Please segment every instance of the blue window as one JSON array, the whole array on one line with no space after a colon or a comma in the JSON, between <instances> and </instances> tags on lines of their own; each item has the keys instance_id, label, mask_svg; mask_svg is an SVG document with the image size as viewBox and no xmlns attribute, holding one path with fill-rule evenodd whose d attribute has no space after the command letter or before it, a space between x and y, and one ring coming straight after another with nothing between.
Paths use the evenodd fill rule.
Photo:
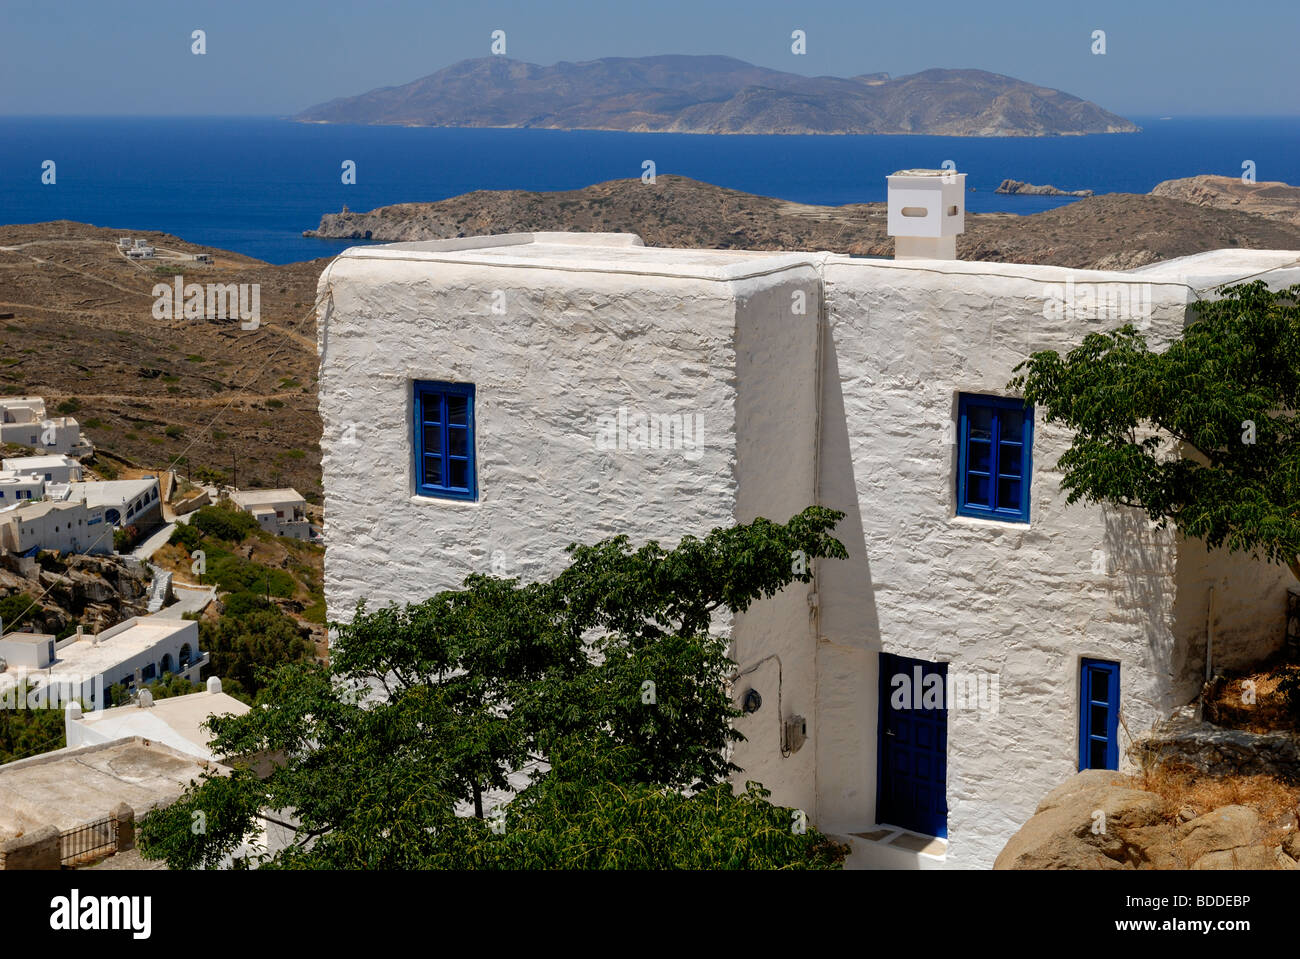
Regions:
<instances>
[{"instance_id":1,"label":"blue window","mask_svg":"<svg viewBox=\"0 0 1300 959\"><path fill-rule=\"evenodd\" d=\"M961 515L1027 523L1029 519L1029 500L1033 423L1033 409L1018 399L962 394L959 399L959 454L957 477L957 513Z\"/></svg>"},{"instance_id":2,"label":"blue window","mask_svg":"<svg viewBox=\"0 0 1300 959\"><path fill-rule=\"evenodd\" d=\"M415 385L414 447L415 451L416 487L417 494L446 498L474 500L477 492L475 462L474 409L474 385L418 381Z\"/></svg>"},{"instance_id":3,"label":"blue window","mask_svg":"<svg viewBox=\"0 0 1300 959\"><path fill-rule=\"evenodd\" d=\"M1081 708L1079 750L1079 770L1094 769L1116 770L1118 766L1119 663L1088 659L1083 659L1081 667Z\"/></svg>"}]
</instances>

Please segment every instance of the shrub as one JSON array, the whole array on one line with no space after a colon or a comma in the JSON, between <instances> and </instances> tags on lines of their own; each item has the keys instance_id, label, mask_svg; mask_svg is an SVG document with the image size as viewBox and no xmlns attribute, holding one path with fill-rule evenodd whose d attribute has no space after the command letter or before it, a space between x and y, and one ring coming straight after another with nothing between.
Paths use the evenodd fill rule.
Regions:
<instances>
[{"instance_id":1,"label":"shrub","mask_svg":"<svg viewBox=\"0 0 1300 959\"><path fill-rule=\"evenodd\" d=\"M235 509L221 506L208 505L197 510L190 523L206 534L234 543L240 542L257 527L257 522L251 515Z\"/></svg>"}]
</instances>

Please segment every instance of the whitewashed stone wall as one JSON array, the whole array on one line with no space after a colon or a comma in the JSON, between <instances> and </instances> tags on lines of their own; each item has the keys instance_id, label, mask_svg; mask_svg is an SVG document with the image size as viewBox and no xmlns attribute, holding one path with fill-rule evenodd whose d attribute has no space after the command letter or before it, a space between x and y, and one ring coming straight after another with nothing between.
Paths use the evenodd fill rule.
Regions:
<instances>
[{"instance_id":1,"label":"whitewashed stone wall","mask_svg":"<svg viewBox=\"0 0 1300 959\"><path fill-rule=\"evenodd\" d=\"M824 831L857 832L875 824L878 655L882 651L948 663L950 672L988 673L998 678L998 713L949 713L949 866L986 867L1047 791L1077 768L1080 658L1119 660L1123 720L1134 737L1195 693L1203 670L1208 586L1215 585L1216 662L1263 651L1282 638L1267 610L1282 594L1284 574L1178 542L1130 512L1066 504L1055 465L1071 435L1036 418L1029 526L955 518L956 411L959 392L1005 394L1016 365L1035 349L1072 349L1087 332L1117 324L1043 315L1050 283L1152 283L1148 332L1157 348L1182 330L1189 296L1178 268L1128 275L997 264L635 249L623 239L536 236L360 248L342 255L322 276L320 400L327 536L326 591L330 618L349 619L354 604L419 601L477 571L536 580L564 568L564 546L617 534L674 545L680 536L763 516L781 522L815 501L847 513L838 531L851 559L819 563L817 582L760 602L729 625L740 676L732 692L760 691L764 706L737 724L746 737L732 758L781 803L803 808ZM479 502L415 497L411 432L412 380L475 383ZM701 416L705 442L699 451L598 449L599 416L644 413ZM806 716L808 739L799 751L782 756L783 722ZM1213 264L1199 259L1197 278L1214 274ZM805 293L806 314L794 309L795 293Z\"/></svg>"}]
</instances>

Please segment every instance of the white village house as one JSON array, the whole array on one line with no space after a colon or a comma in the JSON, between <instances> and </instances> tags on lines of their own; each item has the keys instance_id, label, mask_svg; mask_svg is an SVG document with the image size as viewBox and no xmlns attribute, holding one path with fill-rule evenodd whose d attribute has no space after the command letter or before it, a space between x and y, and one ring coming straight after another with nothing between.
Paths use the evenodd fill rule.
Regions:
<instances>
[{"instance_id":1,"label":"white village house","mask_svg":"<svg viewBox=\"0 0 1300 959\"><path fill-rule=\"evenodd\" d=\"M171 672L196 683L209 659L208 653L199 649L198 623L194 621L155 615L130 618L97 634L87 635L81 629L62 640L48 634L11 632L0 635L0 707L15 708L15 696L26 696L25 681L47 692L36 694L39 705L64 704L78 698L88 710L105 708L108 688L118 683L131 690L146 685Z\"/></svg>"},{"instance_id":2,"label":"white village house","mask_svg":"<svg viewBox=\"0 0 1300 959\"><path fill-rule=\"evenodd\" d=\"M733 761L815 825L853 843L852 864L986 868L1047 792L1081 767L1116 768L1128 740L1195 696L1205 673L1209 638L1215 666L1249 662L1282 645L1286 570L1180 542L1133 513L1066 504L1055 465L1072 437L1007 391L1015 366L1036 349L1070 350L1089 332L1135 321L1157 349L1183 330L1190 302L1218 284L1259 273L1274 287L1300 282L1295 252L1221 250L1121 273L955 260L946 238L960 232L965 191L926 171L891 177L890 220L900 256L892 260L842 255L645 248L635 235L535 233L350 248L322 274L319 335L324 495L331 540L324 564L329 618L348 619L358 598L375 605L419 601L477 571L540 579L565 567L564 546L620 534L664 542L763 516L782 522L813 503L845 511L837 532L851 558L817 563L815 584L796 584L729 622L737 704L755 689L763 703L737 723L746 737ZM943 708L890 704L897 689L938 673L963 691Z\"/></svg>"},{"instance_id":3,"label":"white village house","mask_svg":"<svg viewBox=\"0 0 1300 959\"><path fill-rule=\"evenodd\" d=\"M37 448L48 454L69 454L73 456L84 456L93 453L93 446L81 435L79 422L71 416L47 417L44 399L40 397L16 396L0 398L0 442L17 444Z\"/></svg>"},{"instance_id":4,"label":"white village house","mask_svg":"<svg viewBox=\"0 0 1300 959\"><path fill-rule=\"evenodd\" d=\"M231 500L239 507L257 520L261 528L275 535L281 535L308 541L311 537L310 523L306 515L306 499L292 488L262 490L235 490L230 495Z\"/></svg>"}]
</instances>

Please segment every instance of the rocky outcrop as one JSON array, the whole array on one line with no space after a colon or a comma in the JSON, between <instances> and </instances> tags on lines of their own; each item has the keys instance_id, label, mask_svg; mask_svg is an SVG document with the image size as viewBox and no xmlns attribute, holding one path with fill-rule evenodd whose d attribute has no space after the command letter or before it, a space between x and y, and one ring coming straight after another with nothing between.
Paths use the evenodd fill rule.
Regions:
<instances>
[{"instance_id":1,"label":"rocky outcrop","mask_svg":"<svg viewBox=\"0 0 1300 959\"><path fill-rule=\"evenodd\" d=\"M1008 842L995 861L994 869L1297 869L1300 841L1293 830L1279 843L1269 838L1275 831L1253 808L1239 805L1224 806L1199 815L1191 808L1172 815L1162 796L1136 788L1131 778L1112 771L1088 770L1073 776L1048 794L1028 821Z\"/></svg>"},{"instance_id":2,"label":"rocky outcrop","mask_svg":"<svg viewBox=\"0 0 1300 959\"><path fill-rule=\"evenodd\" d=\"M81 623L89 629L105 629L128 618L146 614L150 576L137 562L123 557L82 555L66 561L43 553L38 563L18 563L16 558L6 556L0 566L0 596L19 595L39 598L36 608L24 613L20 629L57 634Z\"/></svg>"},{"instance_id":3,"label":"rocky outcrop","mask_svg":"<svg viewBox=\"0 0 1300 959\"><path fill-rule=\"evenodd\" d=\"M304 122L456 127L505 127L725 134L921 134L962 136L1039 136L1139 132L1137 125L1090 102L1059 91L985 71L933 69L897 78L875 73L852 78L806 76L768 69L725 56L669 56L614 58L543 66L496 56L465 60L410 83L331 101L306 110L295 118Z\"/></svg>"},{"instance_id":4,"label":"rocky outcrop","mask_svg":"<svg viewBox=\"0 0 1300 959\"><path fill-rule=\"evenodd\" d=\"M1239 177L1212 175L1199 175L1191 177L1168 180L1157 184L1151 191L1152 195L1174 198L1194 205L1242 212L1300 226L1300 188L1280 181L1245 182Z\"/></svg>"},{"instance_id":5,"label":"rocky outcrop","mask_svg":"<svg viewBox=\"0 0 1300 959\"><path fill-rule=\"evenodd\" d=\"M1058 196L1089 197L1094 196L1094 191L1086 189L1070 191L1062 190L1052 185L1035 185L1012 179L1004 179L994 192L998 194L1013 195Z\"/></svg>"},{"instance_id":6,"label":"rocky outcrop","mask_svg":"<svg viewBox=\"0 0 1300 959\"><path fill-rule=\"evenodd\" d=\"M1289 732L1256 733L1216 726L1210 723L1180 718L1174 719L1147 733L1134 744L1135 757L1141 762L1154 761L1184 764L1215 776L1244 775L1268 775L1290 782L1300 781L1300 736Z\"/></svg>"}]
</instances>

